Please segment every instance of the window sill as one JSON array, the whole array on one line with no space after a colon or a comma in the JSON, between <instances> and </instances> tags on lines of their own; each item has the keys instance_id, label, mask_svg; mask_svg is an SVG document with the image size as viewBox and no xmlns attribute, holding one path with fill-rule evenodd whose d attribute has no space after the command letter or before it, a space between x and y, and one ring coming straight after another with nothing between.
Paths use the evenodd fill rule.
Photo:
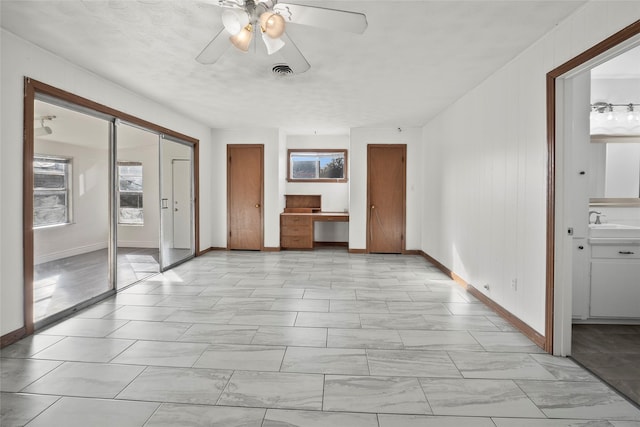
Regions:
<instances>
[{"instance_id":1,"label":"window sill","mask_svg":"<svg viewBox=\"0 0 640 427\"><path fill-rule=\"evenodd\" d=\"M34 231L39 230L43 230L59 228L69 226L75 224L72 222L68 222L70 223L56 224L40 226L34 226L33 229Z\"/></svg>"},{"instance_id":2,"label":"window sill","mask_svg":"<svg viewBox=\"0 0 640 427\"><path fill-rule=\"evenodd\" d=\"M317 179L295 179L287 178L287 182L294 183L298 182L303 183L347 183L349 179L339 178Z\"/></svg>"}]
</instances>

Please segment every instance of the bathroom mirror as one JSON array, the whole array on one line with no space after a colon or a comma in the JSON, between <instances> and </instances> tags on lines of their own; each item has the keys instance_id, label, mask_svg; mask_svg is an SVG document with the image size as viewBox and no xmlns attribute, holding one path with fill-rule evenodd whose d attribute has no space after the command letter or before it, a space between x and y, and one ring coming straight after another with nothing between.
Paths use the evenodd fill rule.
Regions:
<instances>
[{"instance_id":1,"label":"bathroom mirror","mask_svg":"<svg viewBox=\"0 0 640 427\"><path fill-rule=\"evenodd\" d=\"M640 206L640 136L600 136L592 135L589 153L589 170L591 171L589 179L590 199L590 206Z\"/></svg>"}]
</instances>

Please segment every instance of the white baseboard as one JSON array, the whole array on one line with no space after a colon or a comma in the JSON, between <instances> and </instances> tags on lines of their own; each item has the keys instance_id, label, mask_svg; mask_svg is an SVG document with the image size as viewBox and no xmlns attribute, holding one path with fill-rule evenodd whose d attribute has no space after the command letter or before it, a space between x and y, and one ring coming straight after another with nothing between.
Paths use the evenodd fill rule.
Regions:
<instances>
[{"instance_id":1,"label":"white baseboard","mask_svg":"<svg viewBox=\"0 0 640 427\"><path fill-rule=\"evenodd\" d=\"M36 265L60 259L78 255L99 250L107 248L107 242L101 242L88 245L81 246L47 254L38 255L34 257L34 264Z\"/></svg>"}]
</instances>

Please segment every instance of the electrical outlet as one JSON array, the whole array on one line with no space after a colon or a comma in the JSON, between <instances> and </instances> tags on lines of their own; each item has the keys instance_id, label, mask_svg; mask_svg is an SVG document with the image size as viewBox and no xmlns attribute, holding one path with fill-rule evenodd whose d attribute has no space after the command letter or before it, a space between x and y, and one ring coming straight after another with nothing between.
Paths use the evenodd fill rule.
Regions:
<instances>
[{"instance_id":1,"label":"electrical outlet","mask_svg":"<svg viewBox=\"0 0 640 427\"><path fill-rule=\"evenodd\" d=\"M513 278L511 281L511 286L514 291L517 291L517 278Z\"/></svg>"}]
</instances>

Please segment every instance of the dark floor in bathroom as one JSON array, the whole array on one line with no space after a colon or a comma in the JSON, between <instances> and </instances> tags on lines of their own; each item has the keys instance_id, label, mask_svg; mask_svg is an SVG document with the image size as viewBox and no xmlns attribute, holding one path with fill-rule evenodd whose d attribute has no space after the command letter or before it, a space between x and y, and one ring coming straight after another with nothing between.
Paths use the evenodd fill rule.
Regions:
<instances>
[{"instance_id":1,"label":"dark floor in bathroom","mask_svg":"<svg viewBox=\"0 0 640 427\"><path fill-rule=\"evenodd\" d=\"M574 324L572 330L572 357L578 362L636 404L640 406L640 325L616 325Z\"/></svg>"}]
</instances>

